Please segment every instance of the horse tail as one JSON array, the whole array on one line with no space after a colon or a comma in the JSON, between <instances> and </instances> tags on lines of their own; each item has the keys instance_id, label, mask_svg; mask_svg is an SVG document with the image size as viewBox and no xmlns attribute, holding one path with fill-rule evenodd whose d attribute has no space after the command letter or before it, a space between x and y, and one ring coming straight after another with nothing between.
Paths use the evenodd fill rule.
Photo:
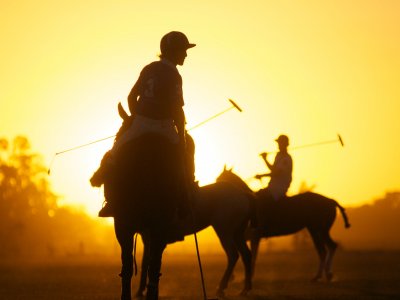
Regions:
<instances>
[{"instance_id":1,"label":"horse tail","mask_svg":"<svg viewBox=\"0 0 400 300\"><path fill-rule=\"evenodd\" d=\"M258 226L256 210L256 195L252 192L246 192L247 197L249 200L249 204L250 212L249 210L250 227L253 228L257 228Z\"/></svg>"},{"instance_id":2,"label":"horse tail","mask_svg":"<svg viewBox=\"0 0 400 300\"><path fill-rule=\"evenodd\" d=\"M336 200L335 203L336 201L336 205L339 209L341 213L344 220L345 226L345 228L349 228L351 226L348 219L346 212L345 213L345 208L340 205Z\"/></svg>"}]
</instances>

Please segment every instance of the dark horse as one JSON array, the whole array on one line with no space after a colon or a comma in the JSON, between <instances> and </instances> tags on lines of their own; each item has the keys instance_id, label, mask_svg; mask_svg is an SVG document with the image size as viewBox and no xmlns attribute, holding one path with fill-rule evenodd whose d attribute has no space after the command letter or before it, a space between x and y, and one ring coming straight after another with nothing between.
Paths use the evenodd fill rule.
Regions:
<instances>
[{"instance_id":1,"label":"dark horse","mask_svg":"<svg viewBox=\"0 0 400 300\"><path fill-rule=\"evenodd\" d=\"M251 215L251 203L254 203L254 195L240 189L229 183L219 182L198 188L192 193L189 216L171 225L181 195L179 187L183 181L174 182L172 178L180 178L179 169L181 162L174 147L166 141L154 134L137 139L120 149L115 175L118 179L104 184L106 190L107 184L112 185L111 190L115 190L116 201L119 212L115 217L115 231L122 250L122 295L129 295L125 299L130 299L130 286L133 267L132 255L133 233L140 233L144 244L140 284L135 296L142 296L149 278L149 283L148 287L152 286L152 277L157 283L161 262L161 254L167 243L175 241L173 233L178 231L181 237L197 232L209 226L213 227L220 241L228 259L227 267L217 289L217 294L222 295L227 286L235 265L240 254L245 267L245 286L240 294L246 294L251 288L251 253L246 243L244 235ZM120 133L130 124L129 117L120 103L117 111L126 124L121 127ZM192 143L191 155L194 155L194 141L188 134L187 141ZM188 159L189 165L193 159ZM148 294L153 292L148 288ZM151 266L152 261L156 266Z\"/></svg>"},{"instance_id":2,"label":"dark horse","mask_svg":"<svg viewBox=\"0 0 400 300\"><path fill-rule=\"evenodd\" d=\"M116 236L121 248L122 269L121 273L122 283L121 300L131 300L131 279L133 272L133 237L135 233L145 233L148 239L149 255L147 299L158 299L158 285L160 274L162 254L168 242L176 239L176 232L174 222L179 204L182 198L181 160L179 155L177 146L172 144L162 136L154 134L145 134L122 146L115 156L115 164L113 173L109 180L104 181L105 190L108 190L114 206L114 224Z\"/></svg>"},{"instance_id":3,"label":"dark horse","mask_svg":"<svg viewBox=\"0 0 400 300\"><path fill-rule=\"evenodd\" d=\"M105 189L111 190L109 195L113 197L115 209L114 223L116 236L121 248L122 269L121 273L122 283L122 290L121 299L131 299L131 279L133 272L133 237L135 233L140 233L144 243L144 249L141 282L136 296L141 296L147 285L147 299L158 299L158 283L160 274L162 253L168 243L174 242L185 235L192 234L209 226L213 226L228 257L228 264L218 287L217 293L222 296L240 254L245 266L245 284L242 294L247 293L251 288L251 252L246 244L244 235L248 224L251 211L251 201L254 201L254 196L226 182L219 182L198 188L193 194L189 214L184 218L177 218L177 209L182 198L182 183L180 169L182 163L175 147L158 135L144 135L123 146L117 154L114 173L111 180L105 181Z\"/></svg>"},{"instance_id":4,"label":"dark horse","mask_svg":"<svg viewBox=\"0 0 400 300\"><path fill-rule=\"evenodd\" d=\"M245 267L245 284L241 294L244 295L251 289L251 253L246 243L245 234L251 213L251 203L254 202L254 196L242 190L227 182L218 182L203 186L194 191L192 199L192 206L193 218L189 217L181 222L181 232L185 235L189 235L204 229L209 226L213 227L228 258L228 263L225 271L217 289L217 295L221 296L223 295L240 254ZM145 290L148 259L150 257L149 248L150 243L145 232L142 236L144 247L142 262L142 270L139 288L136 295L141 296Z\"/></svg>"},{"instance_id":5,"label":"dark horse","mask_svg":"<svg viewBox=\"0 0 400 300\"><path fill-rule=\"evenodd\" d=\"M282 200L277 202L265 199L265 189L256 193L255 216L258 224L256 230L252 230L250 235L252 255L252 270L254 273L255 262L258 250L260 239L263 237L272 237L293 234L306 227L310 234L320 258L320 262L318 270L313 280L315 281L321 279L325 271L326 280L330 281L333 276L331 269L334 254L338 244L331 239L329 231L335 220L336 216L336 209L339 208L344 220L346 228L350 227L347 216L343 207L339 205L337 201L328 198L319 194L310 192L302 193ZM217 181L225 181L233 184L245 191L253 192L244 181L230 170L224 168L223 172L219 176Z\"/></svg>"}]
</instances>

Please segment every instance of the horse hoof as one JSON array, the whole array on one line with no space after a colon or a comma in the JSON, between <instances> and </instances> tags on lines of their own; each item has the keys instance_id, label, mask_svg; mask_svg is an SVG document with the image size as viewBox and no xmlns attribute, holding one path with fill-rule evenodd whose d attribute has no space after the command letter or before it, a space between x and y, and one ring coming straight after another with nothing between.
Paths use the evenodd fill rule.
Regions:
<instances>
[{"instance_id":1,"label":"horse hoof","mask_svg":"<svg viewBox=\"0 0 400 300\"><path fill-rule=\"evenodd\" d=\"M136 292L134 296L135 299L140 299L144 298L144 294L142 290L141 292L140 290Z\"/></svg>"},{"instance_id":2,"label":"horse hoof","mask_svg":"<svg viewBox=\"0 0 400 300\"><path fill-rule=\"evenodd\" d=\"M250 290L251 289L244 289L240 292L239 296L247 296L247 295Z\"/></svg>"},{"instance_id":3,"label":"horse hoof","mask_svg":"<svg viewBox=\"0 0 400 300\"><path fill-rule=\"evenodd\" d=\"M146 298L144 299L149 300L158 300L158 288L156 289L152 288L149 288L147 289Z\"/></svg>"},{"instance_id":4,"label":"horse hoof","mask_svg":"<svg viewBox=\"0 0 400 300\"><path fill-rule=\"evenodd\" d=\"M223 290L219 289L218 289L216 293L216 296L219 297L224 297L225 295Z\"/></svg>"},{"instance_id":5,"label":"horse hoof","mask_svg":"<svg viewBox=\"0 0 400 300\"><path fill-rule=\"evenodd\" d=\"M122 294L121 296L121 300L132 300L131 295Z\"/></svg>"},{"instance_id":6,"label":"horse hoof","mask_svg":"<svg viewBox=\"0 0 400 300\"><path fill-rule=\"evenodd\" d=\"M315 277L311 279L311 282L315 283L313 282L319 282L321 280L321 276L315 276Z\"/></svg>"},{"instance_id":7,"label":"horse hoof","mask_svg":"<svg viewBox=\"0 0 400 300\"><path fill-rule=\"evenodd\" d=\"M333 278L334 278L333 273L328 273L327 272L326 277L327 282L332 282Z\"/></svg>"}]
</instances>

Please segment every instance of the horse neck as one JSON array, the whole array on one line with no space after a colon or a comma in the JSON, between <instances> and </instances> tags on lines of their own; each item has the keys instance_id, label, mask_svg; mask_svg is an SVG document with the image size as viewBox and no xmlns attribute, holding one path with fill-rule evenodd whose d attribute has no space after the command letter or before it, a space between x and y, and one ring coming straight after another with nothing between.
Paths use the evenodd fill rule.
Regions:
<instances>
[{"instance_id":1,"label":"horse neck","mask_svg":"<svg viewBox=\"0 0 400 300\"><path fill-rule=\"evenodd\" d=\"M228 176L227 181L241 189L248 192L253 192L247 184L237 175L233 173L231 173L231 176Z\"/></svg>"}]
</instances>

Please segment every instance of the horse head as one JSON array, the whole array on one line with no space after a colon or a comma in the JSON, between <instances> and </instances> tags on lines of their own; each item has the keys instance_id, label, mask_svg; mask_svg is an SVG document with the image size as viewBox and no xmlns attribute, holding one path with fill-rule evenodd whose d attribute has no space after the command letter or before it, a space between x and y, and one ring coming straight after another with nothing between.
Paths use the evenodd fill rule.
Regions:
<instances>
[{"instance_id":1,"label":"horse head","mask_svg":"<svg viewBox=\"0 0 400 300\"><path fill-rule=\"evenodd\" d=\"M234 168L227 169L225 165L223 170L216 180L218 182L228 182L245 191L249 192L253 192L245 182L245 181L232 171L233 169Z\"/></svg>"},{"instance_id":2,"label":"horse head","mask_svg":"<svg viewBox=\"0 0 400 300\"><path fill-rule=\"evenodd\" d=\"M218 182L222 181L226 181L229 182L232 176L235 176L232 171L233 168L227 169L226 165L225 163L223 171L221 173L217 178L216 181Z\"/></svg>"}]
</instances>

